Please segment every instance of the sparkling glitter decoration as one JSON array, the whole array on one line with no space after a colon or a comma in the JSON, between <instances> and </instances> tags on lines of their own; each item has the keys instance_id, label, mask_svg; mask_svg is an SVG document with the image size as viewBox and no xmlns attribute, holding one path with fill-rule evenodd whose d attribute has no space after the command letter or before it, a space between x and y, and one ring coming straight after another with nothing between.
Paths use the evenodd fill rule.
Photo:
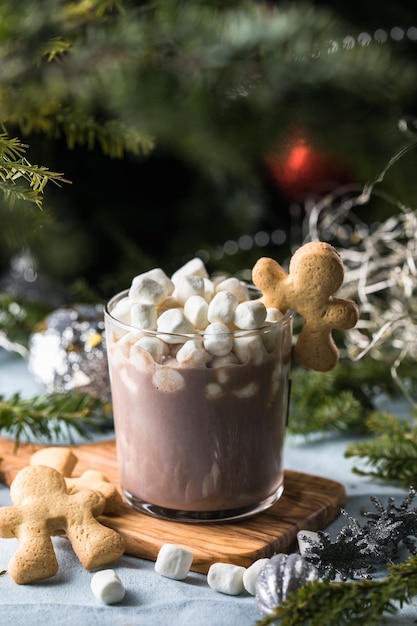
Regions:
<instances>
[{"instance_id":1,"label":"sparkling glitter decoration","mask_svg":"<svg viewBox=\"0 0 417 626\"><path fill-rule=\"evenodd\" d=\"M375 564L393 562L398 555L400 544L404 545L412 555L417 554L417 548L414 540L417 532L417 508L410 509L411 504L417 492L411 488L408 495L398 508L393 498L389 498L386 508L376 496L371 498L377 512L364 512L367 522L362 527L357 519L347 515L346 511L342 511L348 521L342 528L334 541L327 532L319 531L316 539L307 534L303 536L303 540L308 544L304 551L304 558L314 564L318 571L319 577L332 580L339 576L343 580L356 577L369 578Z\"/></svg>"},{"instance_id":2,"label":"sparkling glitter decoration","mask_svg":"<svg viewBox=\"0 0 417 626\"><path fill-rule=\"evenodd\" d=\"M415 148L417 144L415 140L397 153L373 182L360 189L356 186L345 187L307 207L308 216L305 227L305 240L321 240L330 242L338 248L345 266L345 280L339 294L357 301L360 309L360 319L355 328L345 333L345 355L355 361L367 355L376 360L387 363L393 378L414 409L417 404L398 373L402 362L415 362L417 358L417 211L384 194L377 186L382 182L387 171L408 151ZM367 204L376 197L394 206L398 212L382 222L367 225L360 217L361 210L366 214ZM417 125L416 120L401 120L399 127L401 131L415 133Z\"/></svg>"},{"instance_id":3,"label":"sparkling glitter decoration","mask_svg":"<svg viewBox=\"0 0 417 626\"><path fill-rule=\"evenodd\" d=\"M30 371L39 382L44 385L48 393L58 392L62 393L74 390L98 396L104 400L110 401L110 390L104 332L103 307L99 305L81 305L68 308L58 308L46 317L42 325L31 335L29 343L29 357L28 366Z\"/></svg>"}]
</instances>

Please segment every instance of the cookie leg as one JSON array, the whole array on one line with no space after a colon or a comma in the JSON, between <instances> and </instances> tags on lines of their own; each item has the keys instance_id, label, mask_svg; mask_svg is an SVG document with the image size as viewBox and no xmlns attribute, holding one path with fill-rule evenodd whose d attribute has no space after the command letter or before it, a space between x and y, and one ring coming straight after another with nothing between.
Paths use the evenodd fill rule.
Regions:
<instances>
[{"instance_id":1,"label":"cookie leg","mask_svg":"<svg viewBox=\"0 0 417 626\"><path fill-rule=\"evenodd\" d=\"M297 340L294 350L294 359L300 365L309 369L324 372L331 370L337 364L339 356L339 352L333 339L330 330L322 329L314 329L305 324Z\"/></svg>"},{"instance_id":2,"label":"cookie leg","mask_svg":"<svg viewBox=\"0 0 417 626\"><path fill-rule=\"evenodd\" d=\"M10 561L8 567L8 571L13 580L18 584L27 584L32 583L52 577L58 572L58 564L53 547L52 543L49 537L42 536L36 537L34 534L29 541L20 542L19 548Z\"/></svg>"},{"instance_id":3,"label":"cookie leg","mask_svg":"<svg viewBox=\"0 0 417 626\"><path fill-rule=\"evenodd\" d=\"M83 527L67 528L67 535L72 545L74 551L85 569L89 570L105 566L115 561L123 555L125 548L125 541L117 532L93 520L89 525L85 521Z\"/></svg>"}]
</instances>

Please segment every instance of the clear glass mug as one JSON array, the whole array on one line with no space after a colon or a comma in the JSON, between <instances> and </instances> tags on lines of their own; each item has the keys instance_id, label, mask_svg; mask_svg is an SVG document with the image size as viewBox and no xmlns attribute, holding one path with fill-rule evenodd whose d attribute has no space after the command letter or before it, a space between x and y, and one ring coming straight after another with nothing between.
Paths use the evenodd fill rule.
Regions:
<instances>
[{"instance_id":1,"label":"clear glass mug","mask_svg":"<svg viewBox=\"0 0 417 626\"><path fill-rule=\"evenodd\" d=\"M289 398L289 376L292 334L292 312L277 322L265 324L261 329L229 333L235 345L242 344L248 361L235 363L220 357L208 363L179 365L174 352L188 340L202 341L202 335L169 335L154 331L144 331L123 323L111 316L116 304L127 295L126 291L113 297L105 308L106 337L115 427L116 444L121 485L125 498L133 507L163 519L187 522L212 522L242 519L267 509L279 499L283 491L283 461L282 456ZM157 361L136 343L144 337L165 339L170 351Z\"/></svg>"}]
</instances>

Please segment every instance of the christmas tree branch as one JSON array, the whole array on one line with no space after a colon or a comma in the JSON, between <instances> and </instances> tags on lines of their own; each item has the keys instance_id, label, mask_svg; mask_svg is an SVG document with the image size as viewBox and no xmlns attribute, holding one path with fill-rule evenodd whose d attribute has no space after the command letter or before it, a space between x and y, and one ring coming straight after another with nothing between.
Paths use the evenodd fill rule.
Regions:
<instances>
[{"instance_id":1,"label":"christmas tree branch","mask_svg":"<svg viewBox=\"0 0 417 626\"><path fill-rule=\"evenodd\" d=\"M112 423L109 417L110 407L99 398L88 394L59 394L41 395L30 398L23 398L18 392L7 399L0 394L0 430L7 432L13 436L17 446L25 439L29 441L34 439L45 439L51 442L56 436L65 435L71 440L75 434L87 439L91 437L93 432L102 431Z\"/></svg>"},{"instance_id":2,"label":"christmas tree branch","mask_svg":"<svg viewBox=\"0 0 417 626\"><path fill-rule=\"evenodd\" d=\"M366 423L369 432L373 435L372 439L352 444L348 447L345 453L345 457L357 457L363 460L365 466L369 466L369 469L354 467L353 471L358 474L390 482L396 482L405 487L417 484L417 426L412 422L384 413L374 413L369 416Z\"/></svg>"},{"instance_id":3,"label":"christmas tree branch","mask_svg":"<svg viewBox=\"0 0 417 626\"><path fill-rule=\"evenodd\" d=\"M298 626L302 624L313 626L379 626L383 621L384 615L389 614L394 615L397 611L396 603L400 606L413 603L413 598L417 593L417 556L412 556L404 563L393 565L388 565L388 576L381 580L361 580L353 582L341 582L319 581L305 585L298 592L290 594L287 600L277 607L271 615L257 621L257 626L267 626L280 619L279 626Z\"/></svg>"}]
</instances>

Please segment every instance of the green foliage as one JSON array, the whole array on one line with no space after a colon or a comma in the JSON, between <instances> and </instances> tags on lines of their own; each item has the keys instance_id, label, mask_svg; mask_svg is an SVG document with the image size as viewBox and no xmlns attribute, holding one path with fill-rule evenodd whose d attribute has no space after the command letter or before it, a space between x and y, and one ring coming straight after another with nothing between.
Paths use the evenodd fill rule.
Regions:
<instances>
[{"instance_id":1,"label":"green foliage","mask_svg":"<svg viewBox=\"0 0 417 626\"><path fill-rule=\"evenodd\" d=\"M32 333L37 325L50 312L51 307L46 304L39 302L31 302L26 299L13 297L6 294L0 294L0 333L7 337L9 341L18 343L27 348L30 334Z\"/></svg>"},{"instance_id":2,"label":"green foliage","mask_svg":"<svg viewBox=\"0 0 417 626\"><path fill-rule=\"evenodd\" d=\"M290 413L288 431L293 434L302 434L306 435L319 432L332 432L363 431L366 409L351 389L341 387L338 378L338 369L325 374L302 368L295 368L292 374Z\"/></svg>"},{"instance_id":3,"label":"green foliage","mask_svg":"<svg viewBox=\"0 0 417 626\"><path fill-rule=\"evenodd\" d=\"M43 193L46 185L50 180L57 184L66 181L60 173L50 171L44 166L31 165L24 155L28 146L24 145L17 138L9 138L5 132L0 134L0 191L11 208L17 200L22 200L35 204L38 208L42 208ZM22 185L18 183L25 183Z\"/></svg>"},{"instance_id":4,"label":"green foliage","mask_svg":"<svg viewBox=\"0 0 417 626\"><path fill-rule=\"evenodd\" d=\"M352 143L351 131L343 122L368 118L362 132L371 134L374 124L388 123L391 128L401 110L397 105L411 94L415 73L412 65L392 54L388 45L347 48L342 43L348 26L334 14L306 3L278 8L247 0L219 3L197 1L157 0L151 3L47 0L39 6L28 1L17 13L14 1L5 0L0 9L0 60L2 67L0 98L3 121L19 127L26 133L39 131L51 136L65 134L70 144L99 141L107 154L119 156L123 150L147 152L155 142L165 144L194 162L207 163L241 176L253 173L253 160L275 145L283 130L299 123L328 140L344 139L346 152ZM386 141L393 133L384 134L380 126L379 141ZM338 48L329 53L329 42Z\"/></svg>"},{"instance_id":5,"label":"green foliage","mask_svg":"<svg viewBox=\"0 0 417 626\"><path fill-rule=\"evenodd\" d=\"M88 394L58 394L42 395L30 398L23 398L19 393L15 393L9 399L0 394L0 429L14 437L17 447L24 438L30 441L34 439L52 441L55 437L64 435L72 441L75 434L88 439L95 433L102 431L109 427L112 423L109 417L109 407L98 398Z\"/></svg>"},{"instance_id":6,"label":"green foliage","mask_svg":"<svg viewBox=\"0 0 417 626\"><path fill-rule=\"evenodd\" d=\"M345 455L349 457L357 457L364 462L361 468L355 467L353 471L358 474L393 483L397 483L406 488L417 484L417 427L414 421L407 420L384 413L373 413L367 418L366 425L372 438L368 440L351 444L347 449Z\"/></svg>"},{"instance_id":7,"label":"green foliage","mask_svg":"<svg viewBox=\"0 0 417 626\"><path fill-rule=\"evenodd\" d=\"M412 599L417 593L417 556L412 556L404 563L396 565L389 565L389 575L382 580L362 580L350 583L340 582L319 581L305 585L297 592L289 595L288 599L269 616L257 622L257 626L266 626L280 619L280 626L350 626L380 626L384 621L384 616L395 614L398 610L396 604L400 605L412 603Z\"/></svg>"}]
</instances>

